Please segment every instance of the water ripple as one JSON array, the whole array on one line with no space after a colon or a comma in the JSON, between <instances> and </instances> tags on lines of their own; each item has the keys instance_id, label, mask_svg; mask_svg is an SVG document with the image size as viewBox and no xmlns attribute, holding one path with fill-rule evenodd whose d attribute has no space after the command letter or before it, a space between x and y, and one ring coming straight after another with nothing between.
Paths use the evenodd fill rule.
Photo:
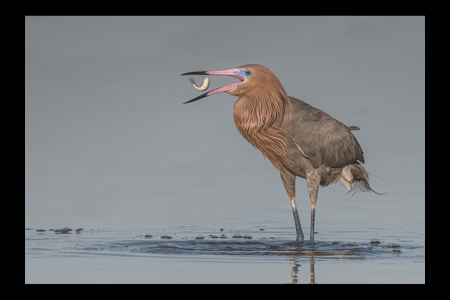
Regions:
<instances>
[{"instance_id":1,"label":"water ripple","mask_svg":"<svg viewBox=\"0 0 450 300\"><path fill-rule=\"evenodd\" d=\"M257 241L253 240L220 240L195 239L191 240L135 240L131 241L115 242L98 246L97 248L108 251L123 251L133 253L170 254L177 255L242 255L265 256L271 255L282 256L313 256L317 258L329 258L352 259L373 258L388 255L394 255L393 249L381 244L374 246L369 243L320 242L312 246L309 242L301 243L283 240L271 240L265 239ZM401 247L396 247L396 249L401 249ZM402 250L396 250L400 253Z\"/></svg>"}]
</instances>

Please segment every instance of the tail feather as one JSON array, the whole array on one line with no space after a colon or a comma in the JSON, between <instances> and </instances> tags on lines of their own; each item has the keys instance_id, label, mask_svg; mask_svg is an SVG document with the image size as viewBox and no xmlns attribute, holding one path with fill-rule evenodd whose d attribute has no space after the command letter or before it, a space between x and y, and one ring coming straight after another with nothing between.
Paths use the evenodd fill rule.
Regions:
<instances>
[{"instance_id":1,"label":"tail feather","mask_svg":"<svg viewBox=\"0 0 450 300\"><path fill-rule=\"evenodd\" d=\"M347 126L347 127L350 131L355 130L359 130L361 129L357 126Z\"/></svg>"},{"instance_id":2,"label":"tail feather","mask_svg":"<svg viewBox=\"0 0 450 300\"><path fill-rule=\"evenodd\" d=\"M370 187L369 180L369 175L364 166L357 162L354 163L343 168L340 178L340 183L350 191L355 191L355 194L358 190L363 192L370 191L375 193L379 195L383 195L387 193L379 193L375 191Z\"/></svg>"}]
</instances>

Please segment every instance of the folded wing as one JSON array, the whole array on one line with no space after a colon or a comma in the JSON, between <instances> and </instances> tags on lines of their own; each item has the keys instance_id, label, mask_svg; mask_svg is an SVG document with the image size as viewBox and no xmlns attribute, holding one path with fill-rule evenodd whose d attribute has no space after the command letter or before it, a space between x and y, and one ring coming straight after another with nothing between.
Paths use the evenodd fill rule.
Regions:
<instances>
[{"instance_id":1,"label":"folded wing","mask_svg":"<svg viewBox=\"0 0 450 300\"><path fill-rule=\"evenodd\" d=\"M343 167L356 161L364 162L363 152L358 142L350 130L360 129L355 126L348 127L330 116L324 112L296 98L290 97L294 108L294 112L290 121L286 128L288 134L303 154L307 156L314 168L318 168L322 164L327 167Z\"/></svg>"}]
</instances>

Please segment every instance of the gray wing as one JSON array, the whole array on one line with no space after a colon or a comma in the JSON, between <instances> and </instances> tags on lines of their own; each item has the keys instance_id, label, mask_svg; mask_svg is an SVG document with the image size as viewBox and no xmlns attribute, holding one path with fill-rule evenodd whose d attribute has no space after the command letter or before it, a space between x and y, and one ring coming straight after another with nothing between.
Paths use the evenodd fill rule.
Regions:
<instances>
[{"instance_id":1,"label":"gray wing","mask_svg":"<svg viewBox=\"0 0 450 300\"><path fill-rule=\"evenodd\" d=\"M348 127L330 116L324 112L296 98L290 97L294 108L294 112L290 121L285 127L289 135L303 154L307 156L314 168L318 168L322 164L328 167L341 167L353 163L358 160L364 163L363 152L357 140L350 131L359 128L355 126Z\"/></svg>"}]
</instances>

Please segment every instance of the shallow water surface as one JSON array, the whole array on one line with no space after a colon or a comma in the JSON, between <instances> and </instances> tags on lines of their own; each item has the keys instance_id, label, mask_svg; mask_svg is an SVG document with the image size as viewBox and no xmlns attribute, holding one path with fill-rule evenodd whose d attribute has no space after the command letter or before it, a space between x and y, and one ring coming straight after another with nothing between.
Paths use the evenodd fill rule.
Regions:
<instances>
[{"instance_id":1,"label":"shallow water surface","mask_svg":"<svg viewBox=\"0 0 450 300\"><path fill-rule=\"evenodd\" d=\"M255 227L239 229L209 228L182 226L166 229L138 230L88 229L63 233L35 228L28 228L25 232L25 241L26 283L424 283L425 247L424 234L412 231L406 231L396 235L382 230L361 231L349 230L316 235L316 244L295 242L295 237L291 228L273 228ZM338 237L345 237L339 241Z\"/></svg>"}]
</instances>

